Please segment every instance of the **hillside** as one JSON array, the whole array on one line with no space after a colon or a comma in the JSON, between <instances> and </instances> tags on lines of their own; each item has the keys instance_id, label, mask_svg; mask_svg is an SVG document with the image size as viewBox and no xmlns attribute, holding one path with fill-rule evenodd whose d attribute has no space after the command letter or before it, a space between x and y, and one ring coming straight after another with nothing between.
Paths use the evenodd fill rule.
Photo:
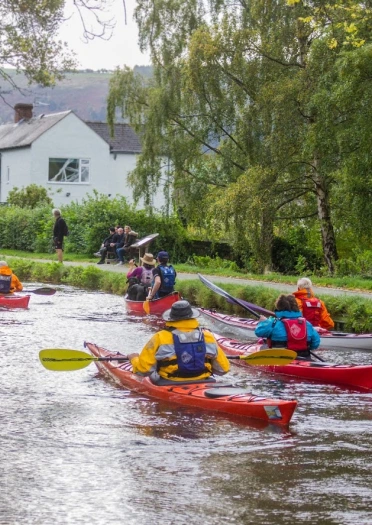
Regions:
<instances>
[{"instance_id":1,"label":"hillside","mask_svg":"<svg viewBox=\"0 0 372 525\"><path fill-rule=\"evenodd\" d=\"M66 78L53 88L44 88L38 85L28 85L27 80L23 74L16 75L15 71L7 69L6 72L20 89L10 89L10 85L2 80L0 84L0 124L13 121L14 115L13 105L21 102L34 104L34 115L69 110L73 110L82 120L101 121L106 121L106 101L109 89L109 82L112 72L104 70L100 71L84 70L66 74ZM147 77L151 76L152 70L151 66L136 66L134 70Z\"/></svg>"}]
</instances>

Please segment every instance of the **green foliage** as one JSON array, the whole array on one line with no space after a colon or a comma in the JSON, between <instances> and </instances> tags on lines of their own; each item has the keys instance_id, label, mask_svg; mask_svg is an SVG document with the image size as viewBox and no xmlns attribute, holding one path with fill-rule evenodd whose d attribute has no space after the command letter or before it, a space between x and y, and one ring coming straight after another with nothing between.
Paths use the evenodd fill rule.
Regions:
<instances>
[{"instance_id":1,"label":"green foliage","mask_svg":"<svg viewBox=\"0 0 372 525\"><path fill-rule=\"evenodd\" d=\"M62 214L68 225L70 234L64 241L66 253L83 254L92 254L97 251L102 241L108 234L108 228L118 224L123 225L128 224L138 233L140 238L153 233L159 233L151 247L154 253L163 250L168 251L172 261L186 259L187 255L186 242L188 238L186 231L176 217L165 217L161 215L149 214L143 210L136 210L134 206L130 206L124 197L118 197L111 199L104 195L96 195L88 197L79 204L75 202L63 208ZM34 252L53 253L52 234L54 222L51 208L47 207L28 208L8 207L0 207L0 248Z\"/></svg>"},{"instance_id":2,"label":"green foliage","mask_svg":"<svg viewBox=\"0 0 372 525\"><path fill-rule=\"evenodd\" d=\"M196 265L200 268L215 269L222 269L220 268L227 269L233 271L240 271L236 263L236 262L218 257L212 258L208 256L198 256L194 255L190 258L189 263Z\"/></svg>"},{"instance_id":3,"label":"green foliage","mask_svg":"<svg viewBox=\"0 0 372 525\"><path fill-rule=\"evenodd\" d=\"M21 189L14 187L8 194L7 200L8 204L22 208L31 208L31 209L42 206L53 206L53 200L48 196L47 191L44 187L32 184L26 187L22 187Z\"/></svg>"}]
</instances>

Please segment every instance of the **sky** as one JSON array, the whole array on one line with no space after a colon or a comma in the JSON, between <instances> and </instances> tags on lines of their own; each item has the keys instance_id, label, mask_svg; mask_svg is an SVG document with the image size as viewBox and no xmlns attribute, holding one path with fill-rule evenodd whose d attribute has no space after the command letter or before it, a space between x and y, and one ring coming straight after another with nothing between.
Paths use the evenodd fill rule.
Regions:
<instances>
[{"instance_id":1,"label":"sky","mask_svg":"<svg viewBox=\"0 0 372 525\"><path fill-rule=\"evenodd\" d=\"M72 4L72 0L66 0L66 6L65 15L70 19L64 23L59 35L59 39L67 42L70 49L76 53L78 62L77 69L90 69L97 70L102 68L111 70L126 65L132 68L136 65L150 65L150 60L149 55L141 53L138 44L138 33L137 26L133 18L133 14L135 6L135 0L125 0L127 19L127 23L125 26L125 17L124 13L123 0L110 0L109 17L114 16L117 22L110 40L95 39L85 43L82 37L83 30L79 16ZM85 18L87 24L91 23L88 15Z\"/></svg>"}]
</instances>

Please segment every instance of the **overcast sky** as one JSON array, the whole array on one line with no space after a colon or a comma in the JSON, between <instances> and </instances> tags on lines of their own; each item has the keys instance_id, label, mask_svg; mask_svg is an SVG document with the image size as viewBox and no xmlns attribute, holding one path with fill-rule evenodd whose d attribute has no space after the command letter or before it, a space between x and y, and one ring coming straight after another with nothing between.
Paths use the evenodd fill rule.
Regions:
<instances>
[{"instance_id":1,"label":"overcast sky","mask_svg":"<svg viewBox=\"0 0 372 525\"><path fill-rule=\"evenodd\" d=\"M84 43L82 36L82 26L78 14L72 6L72 0L67 0L65 14L71 18L64 23L59 38L68 43L70 49L77 53L78 69L90 69L97 70L102 68L109 69L114 69L118 66L126 65L130 67L137 65L150 65L149 54L143 54L139 51L137 26L133 18L133 13L135 5L135 0L125 0L127 16L127 25L125 25L125 17L124 13L123 0L111 0L111 5L109 11L110 16L114 16L116 20L116 26L114 29L112 38L108 41L97 39ZM89 19L87 15L86 21L89 25Z\"/></svg>"}]
</instances>

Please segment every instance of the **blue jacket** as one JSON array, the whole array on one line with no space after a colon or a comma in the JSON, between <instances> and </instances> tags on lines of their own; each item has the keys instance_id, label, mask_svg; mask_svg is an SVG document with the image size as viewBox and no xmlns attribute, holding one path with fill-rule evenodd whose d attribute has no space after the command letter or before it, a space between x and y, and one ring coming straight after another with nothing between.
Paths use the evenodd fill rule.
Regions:
<instances>
[{"instance_id":1,"label":"blue jacket","mask_svg":"<svg viewBox=\"0 0 372 525\"><path fill-rule=\"evenodd\" d=\"M287 336L284 323L280 321L280 318L287 318L292 319L302 317L302 312L276 311L275 313L278 319L271 317L264 321L259 322L255 330L255 335L259 337L269 338L276 342L284 342L283 346L286 346ZM307 340L311 351L319 347L320 341L320 337L318 333L308 321L306 322L307 328Z\"/></svg>"}]
</instances>

